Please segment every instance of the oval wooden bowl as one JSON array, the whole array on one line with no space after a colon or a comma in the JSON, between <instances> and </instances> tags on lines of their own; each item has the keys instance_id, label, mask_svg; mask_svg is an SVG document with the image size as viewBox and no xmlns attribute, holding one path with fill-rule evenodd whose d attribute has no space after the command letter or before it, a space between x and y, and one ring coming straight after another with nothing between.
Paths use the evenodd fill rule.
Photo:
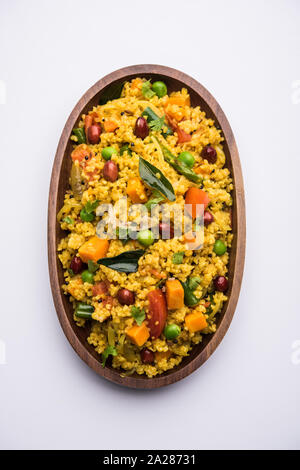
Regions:
<instances>
[{"instance_id":1,"label":"oval wooden bowl","mask_svg":"<svg viewBox=\"0 0 300 470\"><path fill-rule=\"evenodd\" d=\"M231 128L220 106L209 92L193 78L177 70L168 67L156 65L137 65L120 69L104 77L88 90L79 101L71 113L63 130L58 146L53 167L49 196L48 219L48 253L50 280L54 302L59 320L66 336L74 349L82 359L96 372L101 376L115 383L132 388L151 389L171 384L185 377L197 369L209 358L223 338L231 322L237 303L243 274L246 232L244 194L243 181L240 162L237 148ZM70 138L72 130L78 123L82 114L101 102L101 98L108 93L111 98L124 82L138 76L154 80L163 80L167 85L169 92L179 90L183 87L187 88L190 94L192 106L200 105L207 115L215 120L216 125L221 127L225 139L224 146L226 158L226 165L230 170L234 180L233 203L233 227L234 239L230 254L228 299L217 319L217 331L212 335L206 335L202 343L194 347L189 356L183 360L179 366L159 376L151 378L135 375L121 378L120 372L108 365L104 369L101 364L101 358L87 342L88 329L77 327L73 320L73 309L67 297L63 294L60 286L63 284L63 270L57 256L57 245L61 238L65 235L56 220L56 215L63 204L64 194L69 185L68 181L71 164L70 156L72 145Z\"/></svg>"}]
</instances>

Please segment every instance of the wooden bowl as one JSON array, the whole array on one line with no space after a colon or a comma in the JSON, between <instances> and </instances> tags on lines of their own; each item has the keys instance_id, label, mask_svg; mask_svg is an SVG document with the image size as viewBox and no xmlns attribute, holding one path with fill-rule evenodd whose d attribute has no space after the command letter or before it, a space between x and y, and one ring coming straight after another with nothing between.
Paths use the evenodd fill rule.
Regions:
<instances>
[{"instance_id":1,"label":"wooden bowl","mask_svg":"<svg viewBox=\"0 0 300 470\"><path fill-rule=\"evenodd\" d=\"M120 69L104 77L88 90L79 101L71 113L63 130L58 146L53 167L49 195L48 218L48 252L50 279L54 302L59 320L66 336L77 354L96 372L101 376L115 383L132 388L151 389L171 384L185 377L197 369L209 358L223 338L231 322L237 304L243 273L245 250L246 229L243 180L238 152L234 137L228 121L219 105L210 93L194 79L184 73L168 67L156 65L137 65ZM234 239L230 254L228 299L217 319L217 331L211 335L205 335L203 342L193 348L189 356L183 359L180 365L173 369L151 379L144 376L133 375L121 378L120 371L109 366L103 368L101 364L101 358L87 341L88 332L87 328L78 328L73 320L73 309L67 297L63 294L60 286L63 284L63 270L56 251L58 243L65 234L61 229L56 220L56 216L63 203L65 191L70 187L68 182L71 163L70 155L72 147L70 137L73 128L77 126L81 115L97 105L105 95L113 99L119 91L122 83L137 76L154 80L163 80L167 85L169 92L179 90L183 87L187 88L190 94L192 106L200 105L207 115L215 120L215 124L221 128L225 139L224 148L226 159L226 165L230 170L234 181L233 202L233 227Z\"/></svg>"}]
</instances>

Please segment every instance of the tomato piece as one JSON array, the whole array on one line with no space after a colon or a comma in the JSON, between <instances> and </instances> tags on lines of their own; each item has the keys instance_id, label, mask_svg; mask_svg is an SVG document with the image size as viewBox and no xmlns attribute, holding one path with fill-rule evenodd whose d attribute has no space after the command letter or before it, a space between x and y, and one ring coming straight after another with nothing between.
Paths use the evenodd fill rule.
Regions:
<instances>
[{"instance_id":1,"label":"tomato piece","mask_svg":"<svg viewBox=\"0 0 300 470\"><path fill-rule=\"evenodd\" d=\"M174 118L173 120L172 117L166 113L165 115L170 126L174 132L177 132L178 139L178 143L182 143L187 142L191 140L191 136L192 135L188 134L180 128Z\"/></svg>"},{"instance_id":2,"label":"tomato piece","mask_svg":"<svg viewBox=\"0 0 300 470\"><path fill-rule=\"evenodd\" d=\"M92 288L92 293L94 297L98 295L106 294L108 291L108 287L107 282L103 281L101 281L96 283L95 283Z\"/></svg>"},{"instance_id":3,"label":"tomato piece","mask_svg":"<svg viewBox=\"0 0 300 470\"><path fill-rule=\"evenodd\" d=\"M149 292L147 296L149 303L149 309L147 313L147 325L150 330L151 337L158 338L161 334L165 326L166 321L167 317L167 308L166 301L165 297L163 293L160 289L156 289Z\"/></svg>"}]
</instances>

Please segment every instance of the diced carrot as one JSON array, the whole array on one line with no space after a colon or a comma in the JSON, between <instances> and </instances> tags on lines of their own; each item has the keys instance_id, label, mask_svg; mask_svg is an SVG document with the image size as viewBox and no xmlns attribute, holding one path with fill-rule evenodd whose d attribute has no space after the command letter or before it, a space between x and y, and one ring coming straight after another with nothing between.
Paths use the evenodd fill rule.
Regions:
<instances>
[{"instance_id":1,"label":"diced carrot","mask_svg":"<svg viewBox=\"0 0 300 470\"><path fill-rule=\"evenodd\" d=\"M182 308L184 305L184 290L179 280L167 280L165 285L166 289L166 297L168 309L172 310Z\"/></svg>"},{"instance_id":2,"label":"diced carrot","mask_svg":"<svg viewBox=\"0 0 300 470\"><path fill-rule=\"evenodd\" d=\"M118 127L118 125L115 121L111 120L105 120L103 124L105 132L114 132Z\"/></svg>"},{"instance_id":3,"label":"diced carrot","mask_svg":"<svg viewBox=\"0 0 300 470\"><path fill-rule=\"evenodd\" d=\"M92 287L92 294L94 297L99 295L106 294L108 291L108 287L106 282L104 281L99 281L101 282L96 282Z\"/></svg>"},{"instance_id":4,"label":"diced carrot","mask_svg":"<svg viewBox=\"0 0 300 470\"><path fill-rule=\"evenodd\" d=\"M109 247L109 241L106 239L102 239L97 236L93 236L79 248L79 255L83 262L87 262L90 260L96 262L101 258L105 257Z\"/></svg>"},{"instance_id":5,"label":"diced carrot","mask_svg":"<svg viewBox=\"0 0 300 470\"><path fill-rule=\"evenodd\" d=\"M143 324L139 326L135 325L129 329L126 333L130 340L139 347L141 347L148 339L150 337L150 333L145 323L141 323Z\"/></svg>"},{"instance_id":6,"label":"diced carrot","mask_svg":"<svg viewBox=\"0 0 300 470\"><path fill-rule=\"evenodd\" d=\"M152 268L154 269L150 269L150 273L154 275L156 278L160 279L164 279L166 278L166 274L164 273L159 273L156 269Z\"/></svg>"},{"instance_id":7,"label":"diced carrot","mask_svg":"<svg viewBox=\"0 0 300 470\"><path fill-rule=\"evenodd\" d=\"M168 360L172 354L173 353L169 350L161 352L157 351L153 354L155 354L155 358L156 362L158 362L164 359Z\"/></svg>"},{"instance_id":8,"label":"diced carrot","mask_svg":"<svg viewBox=\"0 0 300 470\"><path fill-rule=\"evenodd\" d=\"M185 96L181 94L180 95L178 94L179 95L170 96L168 99L168 103L174 105L174 104L180 106L190 106L190 99L189 95L185 95Z\"/></svg>"},{"instance_id":9,"label":"diced carrot","mask_svg":"<svg viewBox=\"0 0 300 470\"><path fill-rule=\"evenodd\" d=\"M186 315L185 320L185 324L188 329L191 333L195 332L200 331L207 327L207 322L205 317L203 313L201 312L197 312L196 310L196 312Z\"/></svg>"},{"instance_id":10,"label":"diced carrot","mask_svg":"<svg viewBox=\"0 0 300 470\"><path fill-rule=\"evenodd\" d=\"M185 196L185 199L186 209L188 212L192 217L194 219L203 213L207 206L210 200L206 192L196 187L191 187L187 192Z\"/></svg>"},{"instance_id":11,"label":"diced carrot","mask_svg":"<svg viewBox=\"0 0 300 470\"><path fill-rule=\"evenodd\" d=\"M75 161L79 161L80 163L83 161L85 161L85 157L88 156L89 159L92 154L92 153L87 144L80 144L72 151L71 156L72 160Z\"/></svg>"},{"instance_id":12,"label":"diced carrot","mask_svg":"<svg viewBox=\"0 0 300 470\"><path fill-rule=\"evenodd\" d=\"M210 306L211 302L208 301L204 303L204 307L207 308Z\"/></svg>"},{"instance_id":13,"label":"diced carrot","mask_svg":"<svg viewBox=\"0 0 300 470\"><path fill-rule=\"evenodd\" d=\"M137 79L132 80L131 87L133 89L140 89L142 85L142 80L139 78L135 78Z\"/></svg>"},{"instance_id":14,"label":"diced carrot","mask_svg":"<svg viewBox=\"0 0 300 470\"><path fill-rule=\"evenodd\" d=\"M85 116L85 120L84 124L86 137L88 135L87 131L90 126L91 126L93 122L93 117L89 114Z\"/></svg>"},{"instance_id":15,"label":"diced carrot","mask_svg":"<svg viewBox=\"0 0 300 470\"><path fill-rule=\"evenodd\" d=\"M165 106L165 111L168 115L168 116L173 118L178 122L180 122L184 117L185 116L183 108L176 105L167 104L166 108Z\"/></svg>"},{"instance_id":16,"label":"diced carrot","mask_svg":"<svg viewBox=\"0 0 300 470\"><path fill-rule=\"evenodd\" d=\"M131 199L133 203L143 203L147 202L147 196L145 191L145 187L139 177L136 177L129 179L127 185L127 191L126 189L127 194Z\"/></svg>"},{"instance_id":17,"label":"diced carrot","mask_svg":"<svg viewBox=\"0 0 300 470\"><path fill-rule=\"evenodd\" d=\"M185 233L184 236L184 240L186 244L187 249L190 250L196 250L200 248L203 244L203 230L199 230L195 232L190 231Z\"/></svg>"}]
</instances>

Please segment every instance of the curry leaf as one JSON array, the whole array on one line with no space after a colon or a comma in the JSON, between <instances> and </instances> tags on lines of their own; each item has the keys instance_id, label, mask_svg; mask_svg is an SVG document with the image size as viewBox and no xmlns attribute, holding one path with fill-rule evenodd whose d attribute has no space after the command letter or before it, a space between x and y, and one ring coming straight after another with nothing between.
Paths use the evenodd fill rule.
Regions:
<instances>
[{"instance_id":1,"label":"curry leaf","mask_svg":"<svg viewBox=\"0 0 300 470\"><path fill-rule=\"evenodd\" d=\"M112 269L120 272L131 273L138 271L138 262L140 257L144 255L144 250L133 250L131 251L126 251L114 257L107 258L102 258L98 260L98 264L103 265Z\"/></svg>"},{"instance_id":2,"label":"curry leaf","mask_svg":"<svg viewBox=\"0 0 300 470\"><path fill-rule=\"evenodd\" d=\"M91 273L95 273L98 269L99 268L98 264L93 262L92 260L88 260L88 271Z\"/></svg>"},{"instance_id":3,"label":"curry leaf","mask_svg":"<svg viewBox=\"0 0 300 470\"><path fill-rule=\"evenodd\" d=\"M138 326L142 326L141 325L145 319L146 316L145 311L144 309L141 309L135 306L134 305L131 309L131 314L134 318L135 319Z\"/></svg>"},{"instance_id":4,"label":"curry leaf","mask_svg":"<svg viewBox=\"0 0 300 470\"><path fill-rule=\"evenodd\" d=\"M139 173L142 180L144 181L146 185L164 195L171 202L176 200L174 189L172 185L169 180L165 177L161 171L153 165L141 157L139 159Z\"/></svg>"}]
</instances>

